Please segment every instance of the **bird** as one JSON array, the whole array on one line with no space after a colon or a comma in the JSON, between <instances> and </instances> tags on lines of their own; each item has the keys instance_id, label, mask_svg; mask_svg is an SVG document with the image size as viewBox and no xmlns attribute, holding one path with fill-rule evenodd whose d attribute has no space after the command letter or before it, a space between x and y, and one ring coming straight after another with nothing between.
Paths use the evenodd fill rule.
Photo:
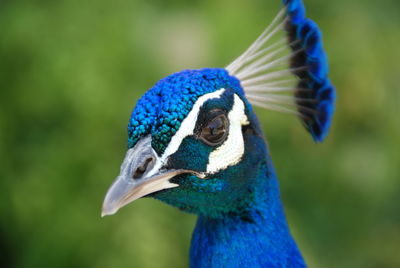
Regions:
<instances>
[{"instance_id":1,"label":"bird","mask_svg":"<svg viewBox=\"0 0 400 268\"><path fill-rule=\"evenodd\" d=\"M258 106L267 110L291 114L297 117L316 143L322 142L328 134L335 109L335 89L328 76L328 61L323 45L321 32L317 24L306 16L303 0L283 0L281 8L270 24L245 52L224 68L187 69L170 75L158 81L137 101L128 123L128 149L120 169L120 173L106 193L102 208L102 216L115 214L119 209L142 197L152 197L184 211L198 215L193 233L189 253L189 267L307 267L306 263L289 229L280 195L278 180L264 134L254 108Z\"/></svg>"}]
</instances>

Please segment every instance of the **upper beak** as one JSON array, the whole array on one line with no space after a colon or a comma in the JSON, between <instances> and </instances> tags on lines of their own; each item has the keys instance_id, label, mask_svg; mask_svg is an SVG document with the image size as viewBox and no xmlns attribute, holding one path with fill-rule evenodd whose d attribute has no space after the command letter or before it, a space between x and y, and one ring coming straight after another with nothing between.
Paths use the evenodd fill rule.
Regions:
<instances>
[{"instance_id":1,"label":"upper beak","mask_svg":"<svg viewBox=\"0 0 400 268\"><path fill-rule=\"evenodd\" d=\"M151 136L146 137L141 139L133 148L129 149L121 166L120 174L109 189L104 200L101 215L103 216L115 214L120 208L139 198L154 192L170 188L177 187L180 185L169 182L170 179L180 174L191 173L202 178L204 176L194 171L180 169L166 170L160 170L160 166L158 157L151 146Z\"/></svg>"}]
</instances>

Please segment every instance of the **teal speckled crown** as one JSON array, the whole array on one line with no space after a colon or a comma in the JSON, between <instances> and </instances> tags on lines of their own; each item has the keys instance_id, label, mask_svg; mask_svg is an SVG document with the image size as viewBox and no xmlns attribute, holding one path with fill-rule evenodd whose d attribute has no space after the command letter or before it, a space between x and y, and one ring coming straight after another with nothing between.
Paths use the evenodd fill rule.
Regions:
<instances>
[{"instance_id":1,"label":"teal speckled crown","mask_svg":"<svg viewBox=\"0 0 400 268\"><path fill-rule=\"evenodd\" d=\"M152 145L159 155L163 153L171 138L179 128L182 121L187 115L198 98L203 95L217 90L221 88L229 88L235 90L236 93L242 96L244 93L237 79L229 75L225 69L215 68L207 68L199 70L185 70L171 75L158 81L153 88L147 91L145 95L141 97L133 111L128 126L128 147L132 148L142 136L152 133Z\"/></svg>"}]
</instances>

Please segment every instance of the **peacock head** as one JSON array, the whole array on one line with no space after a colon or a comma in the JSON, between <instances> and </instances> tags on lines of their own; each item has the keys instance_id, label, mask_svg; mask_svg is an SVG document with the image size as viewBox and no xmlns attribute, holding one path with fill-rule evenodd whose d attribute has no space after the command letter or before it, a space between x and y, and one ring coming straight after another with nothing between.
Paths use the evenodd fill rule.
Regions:
<instances>
[{"instance_id":1,"label":"peacock head","mask_svg":"<svg viewBox=\"0 0 400 268\"><path fill-rule=\"evenodd\" d=\"M316 141L322 141L328 131L333 111L335 94L327 76L327 62L321 43L321 37L318 29L313 22L307 19L301 20L305 13L298 1L284 1L287 6L282 10L263 34L238 58L224 69L220 68L181 71L162 79L139 100L131 115L128 127L128 149L118 177L110 188L104 201L102 215L114 214L120 208L141 197L150 196L189 212L214 217L244 212L250 207L257 197L256 191L261 173L265 176L273 173L262 132L255 114L252 105L295 114L299 116L303 124ZM282 38L275 38L278 32L282 32Z\"/></svg>"},{"instance_id":2,"label":"peacock head","mask_svg":"<svg viewBox=\"0 0 400 268\"><path fill-rule=\"evenodd\" d=\"M212 216L216 216L240 211L246 208L248 197L252 184L251 180L256 177L257 166L266 161L265 154L265 146L257 120L240 84L239 80L232 76L224 69L203 69L199 70L186 70L169 76L161 80L139 100L131 116L128 128L128 150L120 174L107 195L103 209L103 214L112 214L121 207L138 198L149 195L186 211Z\"/></svg>"}]
</instances>

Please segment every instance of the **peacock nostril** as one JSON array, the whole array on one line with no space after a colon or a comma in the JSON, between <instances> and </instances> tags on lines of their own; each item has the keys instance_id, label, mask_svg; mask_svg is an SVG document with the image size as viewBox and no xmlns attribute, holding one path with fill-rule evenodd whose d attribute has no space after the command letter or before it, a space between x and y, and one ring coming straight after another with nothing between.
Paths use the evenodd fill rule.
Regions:
<instances>
[{"instance_id":1,"label":"peacock nostril","mask_svg":"<svg viewBox=\"0 0 400 268\"><path fill-rule=\"evenodd\" d=\"M151 163L152 164L154 162L154 158L153 157L149 157L151 158L147 158L140 166L138 166L132 176L133 179L140 179L147 170Z\"/></svg>"}]
</instances>

